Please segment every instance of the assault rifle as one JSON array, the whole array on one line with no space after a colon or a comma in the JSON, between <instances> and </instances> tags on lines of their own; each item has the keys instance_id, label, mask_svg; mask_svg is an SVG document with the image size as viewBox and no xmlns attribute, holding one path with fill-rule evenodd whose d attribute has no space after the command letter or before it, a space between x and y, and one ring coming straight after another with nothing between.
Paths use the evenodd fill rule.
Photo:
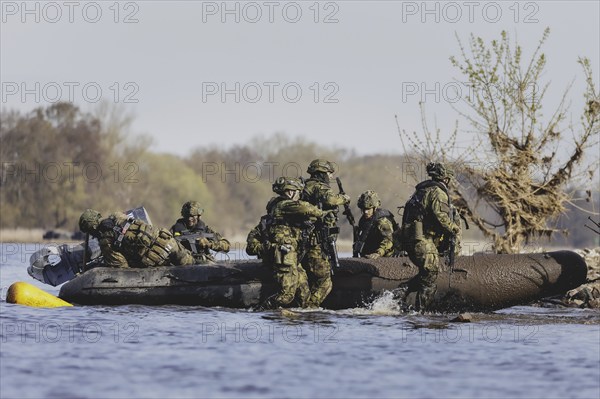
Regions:
<instances>
[{"instance_id":1,"label":"assault rifle","mask_svg":"<svg viewBox=\"0 0 600 399\"><path fill-rule=\"evenodd\" d=\"M454 272L455 250L456 250L457 238L455 234L451 234L449 239L449 243L448 252L446 253L447 263L450 268L450 273ZM467 220L465 216L460 212L452 205L450 205L450 212L449 216L452 221L455 221L457 216L464 221L466 231L470 227Z\"/></svg>"},{"instance_id":2,"label":"assault rifle","mask_svg":"<svg viewBox=\"0 0 600 399\"><path fill-rule=\"evenodd\" d=\"M370 232L371 231L376 220L376 216L377 215L373 214L369 223L364 230L360 231L357 225L356 232L353 243L353 257L358 257L362 254L365 244L367 238Z\"/></svg>"},{"instance_id":3,"label":"assault rifle","mask_svg":"<svg viewBox=\"0 0 600 399\"><path fill-rule=\"evenodd\" d=\"M310 238L315 228L315 224L310 222L306 221L303 224L301 231L301 234L298 247L298 263L301 263L309 249Z\"/></svg>"},{"instance_id":4,"label":"assault rifle","mask_svg":"<svg viewBox=\"0 0 600 399\"><path fill-rule=\"evenodd\" d=\"M339 260L337 252L335 235L339 233L339 227L328 227L324 222L320 222L317 227L317 234L323 251L328 257L331 262L332 268L340 268Z\"/></svg>"},{"instance_id":5,"label":"assault rifle","mask_svg":"<svg viewBox=\"0 0 600 399\"><path fill-rule=\"evenodd\" d=\"M182 243L183 246L192 252L192 254L202 254L209 255L210 253L209 249L207 248L200 249L197 244L197 239L201 238L205 238L211 241L215 239L215 234L201 231L192 233L193 232L185 231L182 234L174 236L175 239Z\"/></svg>"},{"instance_id":6,"label":"assault rifle","mask_svg":"<svg viewBox=\"0 0 600 399\"><path fill-rule=\"evenodd\" d=\"M344 210L342 214L345 215L349 223L352 227L353 231L353 242L357 242L358 238L358 226L355 225L355 219L349 204L348 203L344 205ZM340 194L346 195L342 185L341 179L338 177L336 177L336 180ZM358 252L353 249L353 257L358 257ZM364 241L363 244L364 247Z\"/></svg>"},{"instance_id":7,"label":"assault rifle","mask_svg":"<svg viewBox=\"0 0 600 399\"><path fill-rule=\"evenodd\" d=\"M449 273L452 274L454 270L455 257L456 243L456 234L451 233L448 241L449 245L446 255L446 260L449 267ZM452 204L450 207L450 214L449 214L451 221L455 221L456 209Z\"/></svg>"}]
</instances>

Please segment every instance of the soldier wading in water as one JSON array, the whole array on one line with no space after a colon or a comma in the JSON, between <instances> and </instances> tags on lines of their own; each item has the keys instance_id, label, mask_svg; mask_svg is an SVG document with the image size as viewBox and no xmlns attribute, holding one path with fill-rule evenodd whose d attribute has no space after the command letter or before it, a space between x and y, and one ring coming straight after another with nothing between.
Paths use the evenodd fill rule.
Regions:
<instances>
[{"instance_id":1,"label":"soldier wading in water","mask_svg":"<svg viewBox=\"0 0 600 399\"><path fill-rule=\"evenodd\" d=\"M403 250L407 251L409 258L420 269L417 278L417 291L416 308L421 311L426 310L431 306L437 289L435 283L439 270L439 255L447 250L450 238L454 237L458 241L461 232L460 219L452 215L452 207L448 190L448 186L454 175L453 171L447 168L442 163L429 163L426 168L428 175L432 178L418 184L414 193L405 205L401 229L394 233L397 250ZM461 247L457 245L456 250Z\"/></svg>"},{"instance_id":2,"label":"soldier wading in water","mask_svg":"<svg viewBox=\"0 0 600 399\"><path fill-rule=\"evenodd\" d=\"M310 239L310 248L303 261L303 265L308 274L310 284L311 294L308 305L316 307L320 306L332 289L331 271L331 257L337 257L335 243L339 229L337 225L338 215L338 206L350 203L349 195L334 193L330 186L330 181L335 171L332 163L326 160L315 159L310 164L307 170L311 177L306 180L306 185L302 194L302 199L325 211L329 211L322 223L324 228L316 228L313 232ZM326 252L322 249L326 246L330 249Z\"/></svg>"},{"instance_id":3,"label":"soldier wading in water","mask_svg":"<svg viewBox=\"0 0 600 399\"><path fill-rule=\"evenodd\" d=\"M283 195L286 182L286 177L279 177L272 185L272 191L279 195L271 198L266 205L267 214L263 215L258 224L247 234L246 248L246 252L248 255L255 256L262 260L263 264L268 265L272 265L272 260L270 257L269 229L273 223L273 209L277 203L285 199Z\"/></svg>"},{"instance_id":4,"label":"soldier wading in water","mask_svg":"<svg viewBox=\"0 0 600 399\"><path fill-rule=\"evenodd\" d=\"M299 307L309 306L310 292L306 272L300 264L305 249L306 241L314 223L328 213L306 202L300 200L300 194L304 188L304 184L301 178L280 178L277 185L273 184L273 188L282 190L280 196L275 202L271 209L272 222L268 228L268 242L264 244L270 249L261 248L266 257L271 260L275 278L279 287L278 292L266 300L261 308L269 308L289 306L296 297Z\"/></svg>"}]
</instances>

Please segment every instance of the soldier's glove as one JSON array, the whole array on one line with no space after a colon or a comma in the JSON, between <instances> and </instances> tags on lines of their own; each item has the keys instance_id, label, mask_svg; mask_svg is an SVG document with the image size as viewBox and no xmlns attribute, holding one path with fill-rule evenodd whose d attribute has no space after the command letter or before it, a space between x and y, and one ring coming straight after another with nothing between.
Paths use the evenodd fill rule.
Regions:
<instances>
[{"instance_id":1,"label":"soldier's glove","mask_svg":"<svg viewBox=\"0 0 600 399\"><path fill-rule=\"evenodd\" d=\"M373 254L369 254L365 256L365 258L370 259L377 259L381 257L378 253L371 253Z\"/></svg>"},{"instance_id":2,"label":"soldier's glove","mask_svg":"<svg viewBox=\"0 0 600 399\"><path fill-rule=\"evenodd\" d=\"M341 194L341 196L344 200L345 201L344 204L349 204L350 202L351 197L349 195L345 194Z\"/></svg>"},{"instance_id":3,"label":"soldier's glove","mask_svg":"<svg viewBox=\"0 0 600 399\"><path fill-rule=\"evenodd\" d=\"M196 240L196 241L199 248L204 249L208 249L212 248L213 245L212 242L205 237L201 237Z\"/></svg>"},{"instance_id":4,"label":"soldier's glove","mask_svg":"<svg viewBox=\"0 0 600 399\"><path fill-rule=\"evenodd\" d=\"M264 251L264 247L262 243L258 244L255 247L256 254L260 257L263 253Z\"/></svg>"}]
</instances>

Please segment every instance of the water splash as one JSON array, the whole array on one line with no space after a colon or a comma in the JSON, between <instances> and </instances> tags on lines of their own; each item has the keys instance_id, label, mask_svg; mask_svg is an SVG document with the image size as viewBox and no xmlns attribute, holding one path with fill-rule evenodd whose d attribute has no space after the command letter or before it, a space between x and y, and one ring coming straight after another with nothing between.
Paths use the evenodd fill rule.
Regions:
<instances>
[{"instance_id":1,"label":"water splash","mask_svg":"<svg viewBox=\"0 0 600 399\"><path fill-rule=\"evenodd\" d=\"M370 302L364 304L364 307L340 310L336 311L337 314L344 314L356 316L357 315L362 315L395 316L405 314L405 307L401 300L403 297L403 290L395 290L391 291L384 291Z\"/></svg>"},{"instance_id":2,"label":"water splash","mask_svg":"<svg viewBox=\"0 0 600 399\"><path fill-rule=\"evenodd\" d=\"M391 314L398 314L402 312L402 308L399 297L397 292L385 291L377 297L369 304L368 303L367 309L372 312L372 314L382 315Z\"/></svg>"}]
</instances>

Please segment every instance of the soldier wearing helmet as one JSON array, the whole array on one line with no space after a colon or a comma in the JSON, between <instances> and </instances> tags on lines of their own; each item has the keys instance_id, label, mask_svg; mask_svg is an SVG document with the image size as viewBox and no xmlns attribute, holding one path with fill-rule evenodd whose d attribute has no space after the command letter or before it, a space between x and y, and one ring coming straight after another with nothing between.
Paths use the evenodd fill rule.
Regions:
<instances>
[{"instance_id":1,"label":"soldier wearing helmet","mask_svg":"<svg viewBox=\"0 0 600 399\"><path fill-rule=\"evenodd\" d=\"M175 240L170 232L165 229L154 227L141 220L132 218L122 213L114 213L105 218L97 210L87 209L82 214L79 221L80 230L98 239L105 266L112 267L146 267L172 265L186 265L193 264L194 260L191 253Z\"/></svg>"},{"instance_id":2,"label":"soldier wearing helmet","mask_svg":"<svg viewBox=\"0 0 600 399\"><path fill-rule=\"evenodd\" d=\"M273 268L275 278L279 287L278 292L267 300L263 305L264 309L280 306L289 306L296 298L298 306L307 307L310 293L306 272L300 264L302 259L312 225L318 218L322 218L326 214L322 210L306 202L300 200L301 193L304 188L304 181L300 178L280 178L277 188L280 193L279 199L270 201L271 208L270 213L272 221L268 229L268 251L268 258Z\"/></svg>"},{"instance_id":3,"label":"soldier wearing helmet","mask_svg":"<svg viewBox=\"0 0 600 399\"><path fill-rule=\"evenodd\" d=\"M426 310L432 303L437 289L435 283L439 270L439 259L440 253L444 252L446 243L450 236L459 236L461 231L459 220L451 216L452 205L448 191L448 186L454 175L453 171L440 163L429 163L426 168L428 175L432 178L418 184L415 188L416 190L405 205L401 229L394 233L397 250L405 250L413 263L419 267L416 305L418 310Z\"/></svg>"},{"instance_id":4,"label":"soldier wearing helmet","mask_svg":"<svg viewBox=\"0 0 600 399\"><path fill-rule=\"evenodd\" d=\"M269 252L268 231L273 221L272 212L273 209L277 203L285 199L282 195L283 194L286 181L286 177L278 177L272 185L272 191L279 195L271 198L266 205L266 214L262 216L259 222L248 234L246 244L246 253L251 256L256 256L263 261L263 264L270 264L269 257Z\"/></svg>"},{"instance_id":5,"label":"soldier wearing helmet","mask_svg":"<svg viewBox=\"0 0 600 399\"><path fill-rule=\"evenodd\" d=\"M176 239L180 240L184 246L193 252L196 257L201 261L203 260L214 261L214 258L210 251L221 252L227 253L230 249L230 242L217 232L212 229L204 223L201 218L204 210L199 202L195 201L188 201L182 205L181 214L182 218L178 219L175 224L171 227L171 231ZM193 236L193 240L187 239Z\"/></svg>"},{"instance_id":6,"label":"soldier wearing helmet","mask_svg":"<svg viewBox=\"0 0 600 399\"><path fill-rule=\"evenodd\" d=\"M302 199L325 211L329 211L323 222L333 232L337 230L338 206L350 203L349 195L335 193L329 185L335 171L334 165L329 161L321 159L315 159L309 165L307 171L310 175L302 194ZM308 273L311 286L310 306L319 307L332 289L331 272L331 262L328 255L322 250L322 240L329 240L335 242L337 234L333 233L328 237L322 237L314 232L310 247L303 264Z\"/></svg>"},{"instance_id":7,"label":"soldier wearing helmet","mask_svg":"<svg viewBox=\"0 0 600 399\"><path fill-rule=\"evenodd\" d=\"M372 190L368 190L359 197L357 204L361 210L362 216L358 224L358 233L355 238L353 249L354 256L363 257L370 259L376 259L380 257L388 257L393 255L393 242L392 235L394 231L398 226L393 215L390 211L381 208L381 202L377 193Z\"/></svg>"}]
</instances>

